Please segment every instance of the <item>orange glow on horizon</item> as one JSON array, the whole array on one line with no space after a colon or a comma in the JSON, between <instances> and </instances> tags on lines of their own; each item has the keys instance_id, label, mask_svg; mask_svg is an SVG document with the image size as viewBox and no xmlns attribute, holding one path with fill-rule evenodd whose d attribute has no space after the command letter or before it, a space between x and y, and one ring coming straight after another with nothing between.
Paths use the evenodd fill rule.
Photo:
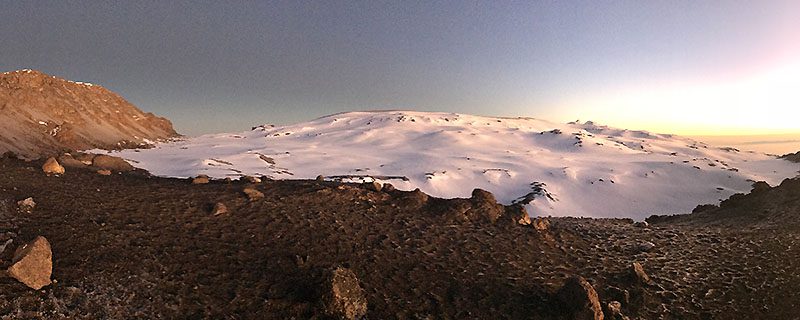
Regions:
<instances>
[{"instance_id":1,"label":"orange glow on horizon","mask_svg":"<svg viewBox=\"0 0 800 320\"><path fill-rule=\"evenodd\" d=\"M586 96L571 104L574 112L597 122L628 129L641 129L656 132L686 135L753 135L776 134L800 134L800 60L770 70L731 81L715 83L677 84L663 85L647 85L636 88L627 88L608 94L592 97Z\"/></svg>"}]
</instances>

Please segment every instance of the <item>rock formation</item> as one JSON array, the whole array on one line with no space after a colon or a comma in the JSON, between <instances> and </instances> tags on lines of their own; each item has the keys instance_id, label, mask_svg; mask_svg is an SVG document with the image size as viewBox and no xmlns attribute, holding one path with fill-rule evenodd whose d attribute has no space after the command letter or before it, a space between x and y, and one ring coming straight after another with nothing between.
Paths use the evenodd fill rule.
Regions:
<instances>
[{"instance_id":1,"label":"rock formation","mask_svg":"<svg viewBox=\"0 0 800 320\"><path fill-rule=\"evenodd\" d=\"M34 70L21 70L0 74L0 133L0 153L11 152L25 158L36 158L42 155L54 155L66 150L80 150L96 148L109 149L119 149L146 145L151 141L175 137L177 134L168 120L140 110L118 95L103 87L87 83L75 82L62 79Z\"/></svg>"}]
</instances>

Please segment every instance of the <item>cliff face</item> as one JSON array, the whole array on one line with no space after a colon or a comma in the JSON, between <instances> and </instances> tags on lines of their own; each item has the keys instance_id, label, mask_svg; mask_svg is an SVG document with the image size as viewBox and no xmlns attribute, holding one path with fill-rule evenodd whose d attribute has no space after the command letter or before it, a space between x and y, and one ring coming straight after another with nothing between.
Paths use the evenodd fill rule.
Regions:
<instances>
[{"instance_id":1,"label":"cliff face","mask_svg":"<svg viewBox=\"0 0 800 320\"><path fill-rule=\"evenodd\" d=\"M117 149L144 146L153 141L178 136L169 120L141 111L118 95L100 86L87 83L68 81L33 70L21 70L0 74L0 153L11 151L23 157L37 157L42 155L53 154L67 150L79 150L96 148L109 149Z\"/></svg>"}]
</instances>

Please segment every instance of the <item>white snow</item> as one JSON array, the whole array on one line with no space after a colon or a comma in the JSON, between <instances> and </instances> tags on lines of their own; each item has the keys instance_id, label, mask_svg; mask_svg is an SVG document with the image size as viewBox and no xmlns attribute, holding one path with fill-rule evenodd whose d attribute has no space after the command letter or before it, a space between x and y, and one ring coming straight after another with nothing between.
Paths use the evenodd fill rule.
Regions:
<instances>
[{"instance_id":1,"label":"white snow","mask_svg":"<svg viewBox=\"0 0 800 320\"><path fill-rule=\"evenodd\" d=\"M752 182L763 180L774 186L785 178L797 176L800 165L762 154L717 148L683 137L604 127L590 122L563 124L528 118L494 118L448 113L388 111L343 113L289 126L264 125L247 132L214 134L159 144L152 149L122 151L120 156L136 161L137 165L156 175L174 177L187 177L205 174L217 178L243 175L266 175L276 179L312 179L318 175L398 176L407 177L407 181L396 179L383 180L405 190L417 188L437 197L468 197L475 187L492 191L500 201L507 204L529 194L543 182L543 191L529 195L535 200L527 207L532 215L611 217L628 217L640 220L652 214L687 213L699 204L717 203L735 193L750 191Z\"/></svg>"}]
</instances>

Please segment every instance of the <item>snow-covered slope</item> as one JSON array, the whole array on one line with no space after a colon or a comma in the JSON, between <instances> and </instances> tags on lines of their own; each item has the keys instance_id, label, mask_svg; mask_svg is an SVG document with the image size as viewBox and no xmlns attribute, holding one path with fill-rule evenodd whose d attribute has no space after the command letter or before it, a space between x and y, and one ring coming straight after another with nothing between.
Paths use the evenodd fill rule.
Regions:
<instances>
[{"instance_id":1,"label":"snow-covered slope","mask_svg":"<svg viewBox=\"0 0 800 320\"><path fill-rule=\"evenodd\" d=\"M737 192L749 192L753 181L764 180L773 185L788 177L796 177L800 165L762 154L715 148L686 138L598 126L590 122L562 124L527 118L494 118L447 113L387 111L342 113L290 126L259 126L248 132L206 135L175 142L160 144L154 149L121 151L121 156L156 175L176 177L186 177L204 174L214 177L249 175L266 175L278 179L306 179L318 176L372 176L403 189L419 188L424 192L441 197L468 197L475 187L492 191L502 203L534 199L527 209L534 215L613 217L631 217L639 220L650 215L688 212L698 204L715 203Z\"/></svg>"}]
</instances>

